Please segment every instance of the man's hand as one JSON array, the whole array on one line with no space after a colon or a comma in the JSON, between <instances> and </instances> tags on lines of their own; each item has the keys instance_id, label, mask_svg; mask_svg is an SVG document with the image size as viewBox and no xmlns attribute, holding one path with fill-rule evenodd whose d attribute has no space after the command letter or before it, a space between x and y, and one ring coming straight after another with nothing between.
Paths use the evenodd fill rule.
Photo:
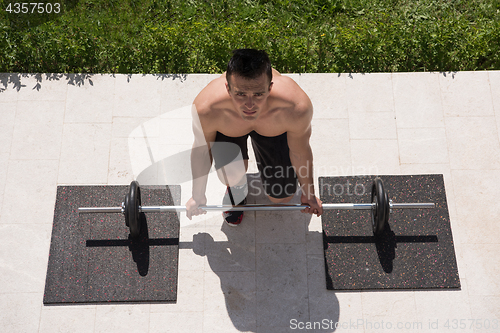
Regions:
<instances>
[{"instance_id":1,"label":"man's hand","mask_svg":"<svg viewBox=\"0 0 500 333\"><path fill-rule=\"evenodd\" d=\"M208 212L198 207L206 205L207 200L205 196L204 195L202 199L196 200L194 198L190 198L186 204L186 214L189 220L191 220L193 215L194 216L204 214Z\"/></svg>"},{"instance_id":2,"label":"man's hand","mask_svg":"<svg viewBox=\"0 0 500 333\"><path fill-rule=\"evenodd\" d=\"M322 203L320 199L315 196L308 200L306 195L302 194L301 199L301 203L304 205L308 205L309 207L302 210L300 211L304 213L315 214L319 217L323 212Z\"/></svg>"}]
</instances>

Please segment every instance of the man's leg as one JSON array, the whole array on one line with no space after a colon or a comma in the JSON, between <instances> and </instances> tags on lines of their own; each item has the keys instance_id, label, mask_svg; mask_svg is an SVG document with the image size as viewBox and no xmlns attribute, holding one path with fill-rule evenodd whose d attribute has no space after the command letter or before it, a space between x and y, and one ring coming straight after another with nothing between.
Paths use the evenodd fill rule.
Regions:
<instances>
[{"instance_id":1,"label":"man's leg","mask_svg":"<svg viewBox=\"0 0 500 333\"><path fill-rule=\"evenodd\" d=\"M248 160L243 160L243 164L240 159L239 161L235 161L217 170L217 174L221 182L227 186L232 187L245 185L247 181L246 174L248 167ZM269 200L274 203L287 203L295 196L293 195L283 198L275 198L269 195L268 196ZM234 201L239 202L245 198L235 198Z\"/></svg>"},{"instance_id":2,"label":"man's leg","mask_svg":"<svg viewBox=\"0 0 500 333\"><path fill-rule=\"evenodd\" d=\"M246 159L232 162L225 166L217 170L217 174L221 182L231 189L231 193L227 193L231 201L223 203L228 204L236 205L242 203L248 194L248 190L246 172L248 168L248 160Z\"/></svg>"},{"instance_id":3,"label":"man's leg","mask_svg":"<svg viewBox=\"0 0 500 333\"><path fill-rule=\"evenodd\" d=\"M250 135L252 139L252 143L264 190L269 199L273 203L288 203L295 195L297 188L297 178L289 157L289 150L287 140L286 133L275 137L264 137L253 131Z\"/></svg>"},{"instance_id":4,"label":"man's leg","mask_svg":"<svg viewBox=\"0 0 500 333\"><path fill-rule=\"evenodd\" d=\"M248 166L248 154L247 143L248 135L234 138L226 136L218 132L216 136L216 142L212 144L212 156L214 160L217 174L221 182L227 186L226 194L223 199L223 205L241 205L246 204L246 197L248 193L248 188L246 178L246 173ZM241 223L244 213L243 211L231 211L222 212L224 219L228 225L236 226Z\"/></svg>"},{"instance_id":5,"label":"man's leg","mask_svg":"<svg viewBox=\"0 0 500 333\"><path fill-rule=\"evenodd\" d=\"M246 197L248 193L248 189L246 175L246 171L248 167L248 159L242 160L234 161L216 170L218 175L218 176L222 183L226 185L227 189L223 201L223 205L231 205L233 206L246 204ZM236 226L240 224L243 218L244 212L242 211L226 211L222 214L227 225Z\"/></svg>"},{"instance_id":6,"label":"man's leg","mask_svg":"<svg viewBox=\"0 0 500 333\"><path fill-rule=\"evenodd\" d=\"M234 161L216 170L219 178L221 182L227 186L235 186L242 185L246 184L246 173L248 169L248 160L246 159L244 160L240 160Z\"/></svg>"}]
</instances>

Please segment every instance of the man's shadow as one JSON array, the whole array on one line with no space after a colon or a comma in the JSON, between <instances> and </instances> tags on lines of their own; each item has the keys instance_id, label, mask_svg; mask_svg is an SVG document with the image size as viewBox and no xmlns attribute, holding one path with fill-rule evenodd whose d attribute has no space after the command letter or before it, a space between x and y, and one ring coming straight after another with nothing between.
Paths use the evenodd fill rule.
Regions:
<instances>
[{"instance_id":1,"label":"man's shadow","mask_svg":"<svg viewBox=\"0 0 500 333\"><path fill-rule=\"evenodd\" d=\"M273 328L299 329L302 325L316 325L312 332L335 332L335 324L339 318L339 304L336 295L326 289L324 258L321 253L308 254L308 239L318 239L318 248L322 248L322 237L320 232L307 232L311 216L298 211L292 212L276 211L274 212L246 212L241 225L237 227L231 227L225 224L221 216L221 229L228 241L217 241L208 233L200 233L193 236L193 251L198 255L207 257L210 267L219 278L228 313L234 327L240 331L260 331ZM258 174L247 174L248 183L253 182L249 187L248 204L255 203L270 204L269 200L261 193L256 193L257 186L261 186ZM291 203L299 203L301 197L297 195ZM304 240L295 242L294 238Z\"/></svg>"}]
</instances>

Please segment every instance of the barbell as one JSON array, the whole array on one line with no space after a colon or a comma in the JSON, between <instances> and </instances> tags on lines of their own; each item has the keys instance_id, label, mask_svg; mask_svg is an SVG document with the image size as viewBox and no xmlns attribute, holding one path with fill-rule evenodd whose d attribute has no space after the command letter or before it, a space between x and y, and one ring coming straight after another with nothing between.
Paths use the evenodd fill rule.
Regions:
<instances>
[{"instance_id":1,"label":"barbell","mask_svg":"<svg viewBox=\"0 0 500 333\"><path fill-rule=\"evenodd\" d=\"M373 231L374 235L380 235L388 222L389 216L393 209L421 209L434 208L435 203L394 203L389 199L381 178L377 177L372 182L371 203L326 203L322 205L323 209L328 210L371 210L371 218ZM140 187L138 181L132 181L121 207L79 207L78 213L124 213L126 226L130 228L130 233L132 237L138 237L140 233L140 227L139 217L140 213L155 212L177 212L186 211L186 206L141 206L141 200ZM301 210L310 207L306 205L294 204L275 204L271 205L257 204L250 204L248 205L214 205L200 206L199 208L208 211L289 211Z\"/></svg>"}]
</instances>

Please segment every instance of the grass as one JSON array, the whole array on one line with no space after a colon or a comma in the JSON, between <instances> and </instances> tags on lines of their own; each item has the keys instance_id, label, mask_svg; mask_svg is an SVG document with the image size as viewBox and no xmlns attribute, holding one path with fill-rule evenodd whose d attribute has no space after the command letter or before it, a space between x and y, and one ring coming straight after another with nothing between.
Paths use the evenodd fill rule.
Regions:
<instances>
[{"instance_id":1,"label":"grass","mask_svg":"<svg viewBox=\"0 0 500 333\"><path fill-rule=\"evenodd\" d=\"M61 0L61 14L17 14L4 11L12 1L0 0L0 72L93 73L219 73L223 72L233 49L245 47L264 49L268 52L275 68L282 72L387 72L489 70L500 69L500 0L304 0L298 1L276 0L262 1L244 0L127 0Z\"/></svg>"}]
</instances>

